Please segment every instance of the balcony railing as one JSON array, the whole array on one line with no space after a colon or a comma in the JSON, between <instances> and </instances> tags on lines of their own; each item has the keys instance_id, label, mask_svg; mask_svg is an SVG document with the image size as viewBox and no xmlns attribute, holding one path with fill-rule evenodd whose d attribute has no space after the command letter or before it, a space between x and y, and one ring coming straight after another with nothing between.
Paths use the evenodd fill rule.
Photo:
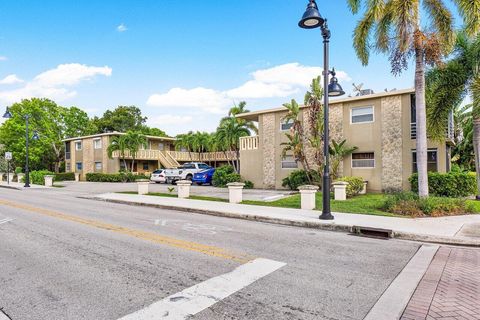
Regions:
<instances>
[{"instance_id":1,"label":"balcony railing","mask_svg":"<svg viewBox=\"0 0 480 320\"><path fill-rule=\"evenodd\" d=\"M445 138L448 140L454 140L454 124L453 119L449 119L448 124L446 129ZM415 122L410 124L410 129L411 139L416 139L417 137L417 127Z\"/></svg>"},{"instance_id":2,"label":"balcony railing","mask_svg":"<svg viewBox=\"0 0 480 320\"><path fill-rule=\"evenodd\" d=\"M240 140L240 149L241 151L250 150L257 150L259 146L259 137L257 136L251 136L247 137L241 137Z\"/></svg>"},{"instance_id":3,"label":"balcony railing","mask_svg":"<svg viewBox=\"0 0 480 320\"><path fill-rule=\"evenodd\" d=\"M162 155L165 157L170 157L179 162L198 162L221 161L236 160L237 158L236 153L232 151L224 152L213 152L199 153L193 152L171 151L163 151L157 150L148 149L144 150L139 150L135 157L138 160L159 160ZM120 152L115 150L112 154L112 158L120 158ZM125 151L125 159L130 159L133 157L129 151Z\"/></svg>"}]
</instances>

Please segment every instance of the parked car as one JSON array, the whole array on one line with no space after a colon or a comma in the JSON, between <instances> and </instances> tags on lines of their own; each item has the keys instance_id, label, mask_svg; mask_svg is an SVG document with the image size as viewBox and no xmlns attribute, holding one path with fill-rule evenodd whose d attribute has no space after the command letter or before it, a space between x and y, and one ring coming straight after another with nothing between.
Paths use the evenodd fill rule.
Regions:
<instances>
[{"instance_id":1,"label":"parked car","mask_svg":"<svg viewBox=\"0 0 480 320\"><path fill-rule=\"evenodd\" d=\"M180 180L188 180L192 181L194 174L204 170L210 169L211 167L205 163L197 162L193 162L187 163L177 168L173 169L165 169L166 182L173 184Z\"/></svg>"},{"instance_id":2,"label":"parked car","mask_svg":"<svg viewBox=\"0 0 480 320\"><path fill-rule=\"evenodd\" d=\"M198 185L209 184L211 185L212 184L212 180L215 170L215 168L210 168L194 174L192 182L197 184Z\"/></svg>"},{"instance_id":3,"label":"parked car","mask_svg":"<svg viewBox=\"0 0 480 320\"><path fill-rule=\"evenodd\" d=\"M158 184L159 183L165 183L166 181L165 170L161 169L157 170L155 170L151 175L150 177L150 181L154 182Z\"/></svg>"}]
</instances>

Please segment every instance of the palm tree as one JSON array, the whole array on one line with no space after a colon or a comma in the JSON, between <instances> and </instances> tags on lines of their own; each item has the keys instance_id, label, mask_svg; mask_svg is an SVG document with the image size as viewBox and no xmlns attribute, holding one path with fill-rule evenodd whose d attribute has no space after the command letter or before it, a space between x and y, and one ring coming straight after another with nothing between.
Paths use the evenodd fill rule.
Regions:
<instances>
[{"instance_id":1,"label":"palm tree","mask_svg":"<svg viewBox=\"0 0 480 320\"><path fill-rule=\"evenodd\" d=\"M258 129L256 125L255 125L253 121L237 118L236 116L240 114L250 112L250 110L246 109L246 103L245 101L241 101L238 106L235 103L233 107L230 108L230 109L227 117L222 118L220 121L220 126L221 126L223 122L228 121L229 118L233 117L237 119L237 121L247 128L252 132L256 134L258 134Z\"/></svg>"},{"instance_id":2,"label":"palm tree","mask_svg":"<svg viewBox=\"0 0 480 320\"><path fill-rule=\"evenodd\" d=\"M227 150L234 151L237 156L236 160L232 162L237 173L241 172L240 171L240 165L239 160L240 156L239 139L244 136L249 136L250 132L245 123L238 122L236 117L232 117L227 119L221 123L217 130L217 137L220 142L226 146Z\"/></svg>"},{"instance_id":3,"label":"palm tree","mask_svg":"<svg viewBox=\"0 0 480 320\"><path fill-rule=\"evenodd\" d=\"M190 161L192 161L192 154L191 154L193 147L193 133L194 132L190 131L186 134L180 134L176 136L175 148L178 150L184 149L188 151L189 155Z\"/></svg>"},{"instance_id":4,"label":"palm tree","mask_svg":"<svg viewBox=\"0 0 480 320\"><path fill-rule=\"evenodd\" d=\"M357 54L363 65L368 65L371 47L370 40L374 38L373 46L378 52L389 54L393 73L398 74L407 68L409 57L415 57L415 84L416 106L417 136L416 140L419 193L421 197L428 197L427 152L427 136L425 94L425 71L426 65L435 65L440 61L441 57L449 53L454 41L453 20L451 11L444 4L442 0L346 0L354 14L358 13L362 3L366 6L365 12L354 31L353 44ZM474 34L480 30L480 0L452 0L457 6L470 34ZM421 21L420 16L421 5L430 19L426 21Z\"/></svg>"},{"instance_id":5,"label":"palm tree","mask_svg":"<svg viewBox=\"0 0 480 320\"><path fill-rule=\"evenodd\" d=\"M124 168L127 169L126 156L127 147L127 143L124 135L120 136L115 136L111 138L110 144L107 148L108 157L111 159L113 154L113 152L118 151L120 159L122 159L124 164Z\"/></svg>"},{"instance_id":6,"label":"palm tree","mask_svg":"<svg viewBox=\"0 0 480 320\"><path fill-rule=\"evenodd\" d=\"M350 147L346 144L346 140L344 140L339 143L332 139L332 143L329 147L329 152L331 159L331 171L332 181L336 180L339 176L339 171L341 163L345 157L350 155L359 148L355 147Z\"/></svg>"},{"instance_id":7,"label":"palm tree","mask_svg":"<svg viewBox=\"0 0 480 320\"><path fill-rule=\"evenodd\" d=\"M434 137L438 137L443 136L446 131L448 113L458 106L467 95L472 99L471 114L473 121L473 146L475 157L475 167L477 174L477 193L480 197L480 33L475 37L469 37L466 33L462 32L457 35L454 53L451 60L448 61L443 65L430 71L427 75L428 91L427 89L428 106L429 130ZM466 108L462 113L468 112Z\"/></svg>"},{"instance_id":8,"label":"palm tree","mask_svg":"<svg viewBox=\"0 0 480 320\"><path fill-rule=\"evenodd\" d=\"M131 171L132 173L134 170L134 165L136 157L138 150L142 147L147 148L147 140L146 136L138 132L128 131L125 135L126 146L127 148L130 152L132 158Z\"/></svg>"}]
</instances>

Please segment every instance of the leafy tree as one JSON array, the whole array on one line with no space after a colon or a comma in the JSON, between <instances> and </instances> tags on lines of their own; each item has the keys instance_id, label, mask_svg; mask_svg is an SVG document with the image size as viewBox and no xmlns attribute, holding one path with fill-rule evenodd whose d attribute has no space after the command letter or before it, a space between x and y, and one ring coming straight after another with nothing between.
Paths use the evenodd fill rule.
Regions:
<instances>
[{"instance_id":1,"label":"leafy tree","mask_svg":"<svg viewBox=\"0 0 480 320\"><path fill-rule=\"evenodd\" d=\"M97 133L110 132L116 131L118 132L137 131L141 131L145 130L145 123L148 117L143 117L141 111L138 107L134 106L119 106L112 111L110 110L105 111L101 118L95 117L92 121L96 129Z\"/></svg>"},{"instance_id":2,"label":"leafy tree","mask_svg":"<svg viewBox=\"0 0 480 320\"><path fill-rule=\"evenodd\" d=\"M342 140L339 144L333 139L329 147L329 152L331 160L331 176L333 181L339 178L339 171L341 163L345 157L350 155L359 148L355 147L357 146L350 147L346 144L347 140Z\"/></svg>"},{"instance_id":3,"label":"leafy tree","mask_svg":"<svg viewBox=\"0 0 480 320\"><path fill-rule=\"evenodd\" d=\"M143 126L141 130L139 131L145 135L155 136L160 137L168 137L168 136L163 130L156 128L149 127L147 126Z\"/></svg>"},{"instance_id":4,"label":"leafy tree","mask_svg":"<svg viewBox=\"0 0 480 320\"><path fill-rule=\"evenodd\" d=\"M176 136L175 146L176 150L180 150L184 149L188 151L189 153L190 161L192 161L192 155L191 153L193 149L193 133L194 132L190 131L186 134L180 134Z\"/></svg>"},{"instance_id":5,"label":"leafy tree","mask_svg":"<svg viewBox=\"0 0 480 320\"><path fill-rule=\"evenodd\" d=\"M366 6L364 14L354 31L353 44L357 54L363 65L367 65L369 60L371 48L389 55L393 73L398 74L407 68L409 59L414 56L415 62L415 84L416 106L417 134L416 142L419 191L419 196L428 197L427 154L427 134L425 96L425 66L438 64L442 57L450 52L454 39L452 13L441 0L346 0L354 14L358 13L362 4ZM480 29L480 0L451 0L457 6L470 34L476 34ZM420 15L421 6L427 13L426 18Z\"/></svg>"}]
</instances>

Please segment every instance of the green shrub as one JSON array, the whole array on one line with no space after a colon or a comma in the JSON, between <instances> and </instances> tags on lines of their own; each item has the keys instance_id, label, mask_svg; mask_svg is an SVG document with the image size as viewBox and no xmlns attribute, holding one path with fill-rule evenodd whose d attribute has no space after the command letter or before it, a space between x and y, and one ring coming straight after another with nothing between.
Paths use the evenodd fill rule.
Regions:
<instances>
[{"instance_id":1,"label":"green shrub","mask_svg":"<svg viewBox=\"0 0 480 320\"><path fill-rule=\"evenodd\" d=\"M364 178L358 177L343 177L339 179L336 181L340 181L347 182L348 184L346 189L347 195L347 197L352 197L359 194L363 189L364 184L363 179Z\"/></svg>"},{"instance_id":2,"label":"green shrub","mask_svg":"<svg viewBox=\"0 0 480 320\"><path fill-rule=\"evenodd\" d=\"M254 183L252 181L246 180L242 182L246 183L245 184L244 189L253 189L254 187Z\"/></svg>"},{"instance_id":3,"label":"green shrub","mask_svg":"<svg viewBox=\"0 0 480 320\"><path fill-rule=\"evenodd\" d=\"M421 198L416 194L412 192L402 192L388 195L382 207L383 210L391 213L415 217L430 216L434 217L443 216L466 214L475 212L475 208L470 204L468 204L463 199L440 197L435 197Z\"/></svg>"},{"instance_id":4,"label":"green shrub","mask_svg":"<svg viewBox=\"0 0 480 320\"><path fill-rule=\"evenodd\" d=\"M241 176L237 173L235 171L233 167L229 165L225 166L223 166L215 170L215 172L213 176L212 181L213 186L218 187L226 187L227 184L233 182L240 182L241 180Z\"/></svg>"},{"instance_id":5,"label":"green shrub","mask_svg":"<svg viewBox=\"0 0 480 320\"><path fill-rule=\"evenodd\" d=\"M298 190L299 186L312 184L320 186L321 184L321 178L318 172L314 170L310 170L310 176L313 177L313 181L309 182L307 175L307 172L304 170L296 170L292 172L291 172L288 177L284 178L282 181L282 186L285 187L289 188L291 190Z\"/></svg>"},{"instance_id":6,"label":"green shrub","mask_svg":"<svg viewBox=\"0 0 480 320\"><path fill-rule=\"evenodd\" d=\"M131 173L127 173L121 172L122 173L115 174L93 173L87 173L86 176L86 180L90 182L113 182L117 183L124 182L133 182L140 176L136 176ZM144 177L139 178L140 179Z\"/></svg>"},{"instance_id":7,"label":"green shrub","mask_svg":"<svg viewBox=\"0 0 480 320\"><path fill-rule=\"evenodd\" d=\"M16 167L14 173L15 171L15 175L16 174L22 173L22 167Z\"/></svg>"},{"instance_id":8,"label":"green shrub","mask_svg":"<svg viewBox=\"0 0 480 320\"><path fill-rule=\"evenodd\" d=\"M455 198L460 197L467 197L476 193L476 178L474 173L461 172L439 173L431 172L428 174L429 186L429 193L434 196ZM418 194L418 174L414 174L409 179L412 191Z\"/></svg>"},{"instance_id":9,"label":"green shrub","mask_svg":"<svg viewBox=\"0 0 480 320\"><path fill-rule=\"evenodd\" d=\"M71 172L66 172L68 173L59 173L55 174L54 181L74 181L75 179L75 173Z\"/></svg>"},{"instance_id":10,"label":"green shrub","mask_svg":"<svg viewBox=\"0 0 480 320\"><path fill-rule=\"evenodd\" d=\"M42 185L46 184L45 183L44 177L47 175L54 175L54 173L47 170L40 170L38 171L31 171L30 174L30 182L33 184Z\"/></svg>"}]
</instances>

